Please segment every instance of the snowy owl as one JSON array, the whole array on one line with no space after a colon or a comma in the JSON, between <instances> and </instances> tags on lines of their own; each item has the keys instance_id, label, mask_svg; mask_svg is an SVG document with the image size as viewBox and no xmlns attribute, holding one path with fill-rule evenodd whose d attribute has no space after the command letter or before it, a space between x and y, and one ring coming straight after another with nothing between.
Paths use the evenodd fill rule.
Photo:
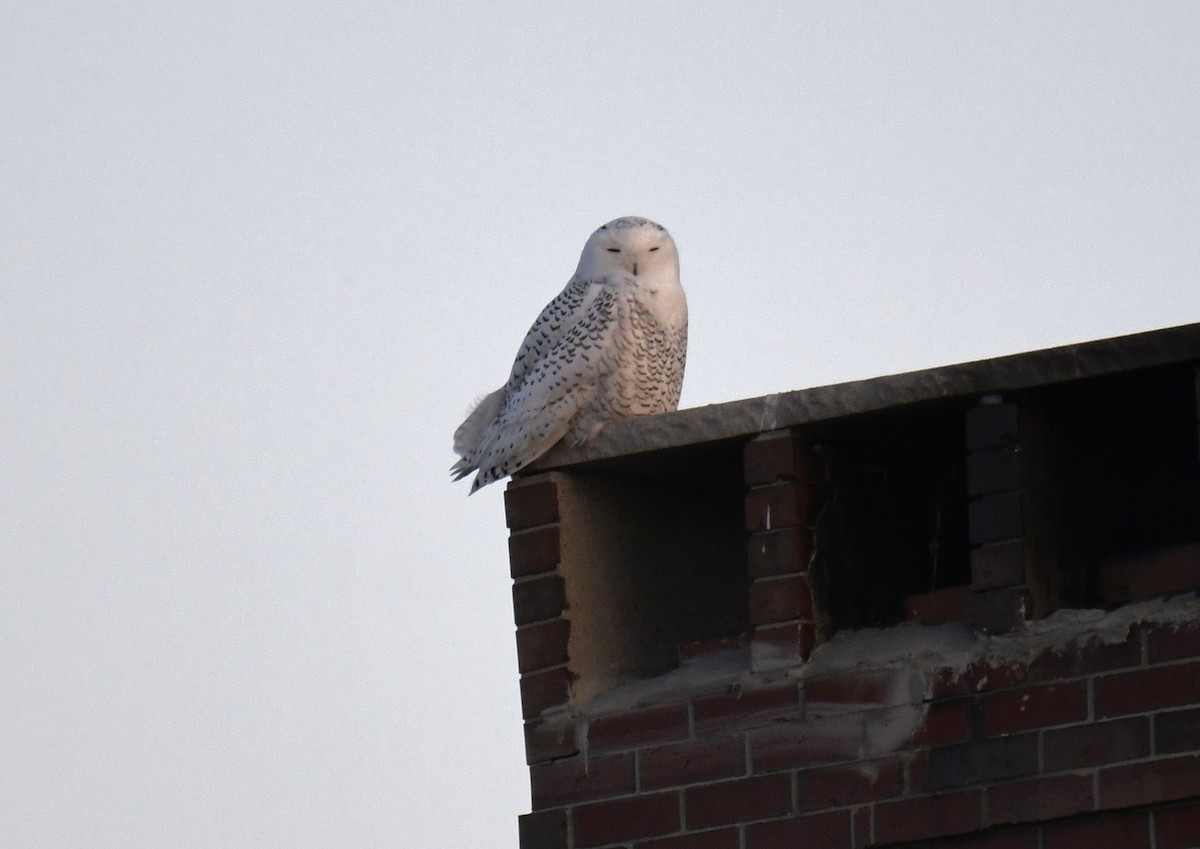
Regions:
<instances>
[{"instance_id":1,"label":"snowy owl","mask_svg":"<svg viewBox=\"0 0 1200 849\"><path fill-rule=\"evenodd\" d=\"M483 398L454 434L453 449L462 458L450 468L456 481L479 469L470 492L523 468L564 438L574 445L588 441L612 419L671 411L677 408L685 366L687 333L687 306L679 275L678 253L673 239L661 225L639 217L621 217L602 226L587 239L575 273L562 292L545 307L526 335L505 385Z\"/></svg>"}]
</instances>

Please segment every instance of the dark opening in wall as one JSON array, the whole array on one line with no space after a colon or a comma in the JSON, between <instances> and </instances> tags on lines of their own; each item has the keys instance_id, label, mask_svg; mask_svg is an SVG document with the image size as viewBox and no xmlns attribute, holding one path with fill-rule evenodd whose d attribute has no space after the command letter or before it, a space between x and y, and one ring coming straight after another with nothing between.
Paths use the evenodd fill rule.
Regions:
<instances>
[{"instance_id":1,"label":"dark opening in wall","mask_svg":"<svg viewBox=\"0 0 1200 849\"><path fill-rule=\"evenodd\" d=\"M903 618L902 600L908 595L970 582L967 536L965 454L961 404L944 404L890 411L843 422L811 437L829 469L824 502L816 517L812 577L819 614L818 631L825 640L841 629L893 625Z\"/></svg>"},{"instance_id":2,"label":"dark opening in wall","mask_svg":"<svg viewBox=\"0 0 1200 849\"><path fill-rule=\"evenodd\" d=\"M1030 390L1021 397L1021 443L1025 496L1024 513L1042 517L1043 528L1029 541L1034 547L1030 581L1044 598L1042 614L1058 607L1087 607L1114 603L1099 590L1099 577L1104 564L1126 556L1200 541L1200 449L1197 437L1197 371L1191 364L1123 373Z\"/></svg>"},{"instance_id":3,"label":"dark opening in wall","mask_svg":"<svg viewBox=\"0 0 1200 849\"><path fill-rule=\"evenodd\" d=\"M621 464L598 464L592 472L580 471L563 480L558 491L562 517L561 565L567 596L566 616L570 621L570 670L574 678L573 701L577 708L596 695L624 681L658 675L678 666L680 647L688 643L743 634L749 628L744 534L742 527L743 495L735 445L726 450L687 451L626 471Z\"/></svg>"}]
</instances>

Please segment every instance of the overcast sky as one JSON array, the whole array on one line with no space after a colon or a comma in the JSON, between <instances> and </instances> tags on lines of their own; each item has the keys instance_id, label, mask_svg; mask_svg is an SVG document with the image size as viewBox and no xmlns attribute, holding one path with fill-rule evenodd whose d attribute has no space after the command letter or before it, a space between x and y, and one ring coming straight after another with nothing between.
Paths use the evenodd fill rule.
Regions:
<instances>
[{"instance_id":1,"label":"overcast sky","mask_svg":"<svg viewBox=\"0 0 1200 849\"><path fill-rule=\"evenodd\" d=\"M1200 10L1193 2L460 4L392 2L13 2L0 5L0 800L0 846L87 848L516 847L516 815L528 810L500 484L469 498L448 479L451 433L475 398L503 382L528 323L569 278L585 238L602 222L631 213L659 220L676 236L692 317L684 407L1200 321Z\"/></svg>"}]
</instances>

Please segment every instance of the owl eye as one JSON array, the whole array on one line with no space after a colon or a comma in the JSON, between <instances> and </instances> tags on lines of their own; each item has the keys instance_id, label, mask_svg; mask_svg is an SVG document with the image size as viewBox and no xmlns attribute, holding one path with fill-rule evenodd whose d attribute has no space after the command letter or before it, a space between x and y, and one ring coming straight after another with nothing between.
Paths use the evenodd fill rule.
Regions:
<instances>
[{"instance_id":1,"label":"owl eye","mask_svg":"<svg viewBox=\"0 0 1200 849\"><path fill-rule=\"evenodd\" d=\"M616 248L608 248L607 251L613 253L620 253L620 249Z\"/></svg>"},{"instance_id":2,"label":"owl eye","mask_svg":"<svg viewBox=\"0 0 1200 849\"><path fill-rule=\"evenodd\" d=\"M659 251L660 247L661 246L655 246L650 248L649 247L649 252Z\"/></svg>"}]
</instances>

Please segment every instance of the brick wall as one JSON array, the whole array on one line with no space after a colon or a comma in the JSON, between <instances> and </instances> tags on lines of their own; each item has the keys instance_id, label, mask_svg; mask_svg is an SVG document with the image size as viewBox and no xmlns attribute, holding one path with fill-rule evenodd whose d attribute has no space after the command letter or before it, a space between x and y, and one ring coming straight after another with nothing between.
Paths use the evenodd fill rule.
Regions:
<instances>
[{"instance_id":1,"label":"brick wall","mask_svg":"<svg viewBox=\"0 0 1200 849\"><path fill-rule=\"evenodd\" d=\"M677 693L651 695L640 705L579 713L565 746L549 747L534 734L530 739L532 813L521 818L521 849L599 847L643 849L767 849L911 845L1046 849L1133 847L1176 849L1200 845L1200 604L1190 595L1170 605L1148 604L1098 620L1049 622L1033 635L949 637L947 629L908 625L894 629L897 652L917 651L917 659L887 656L844 665L823 663L825 657L877 654L881 631L844 635L814 651L811 663L788 674L750 673L733 682L682 677Z\"/></svg>"},{"instance_id":2,"label":"brick wall","mask_svg":"<svg viewBox=\"0 0 1200 849\"><path fill-rule=\"evenodd\" d=\"M1191 364L1003 393L939 398L879 416L732 436L519 477L505 493L531 812L520 819L520 849L834 849L885 846L997 849L1200 849L1200 599L1200 461L1196 441L1200 370Z\"/></svg>"}]
</instances>

